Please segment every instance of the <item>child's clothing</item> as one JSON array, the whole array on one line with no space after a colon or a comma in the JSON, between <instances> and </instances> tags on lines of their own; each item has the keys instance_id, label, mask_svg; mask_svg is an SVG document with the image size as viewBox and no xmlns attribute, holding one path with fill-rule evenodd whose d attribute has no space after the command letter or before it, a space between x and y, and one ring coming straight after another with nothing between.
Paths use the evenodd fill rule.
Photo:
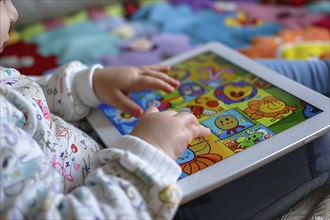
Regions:
<instances>
[{"instance_id":1,"label":"child's clothing","mask_svg":"<svg viewBox=\"0 0 330 220\"><path fill-rule=\"evenodd\" d=\"M152 219L163 218L168 219L173 216L181 197L181 192L175 183L181 172L180 168L174 161L154 147L139 138L127 135L119 139L111 149L100 149L100 145L83 132L69 123L82 119L87 115L91 107L95 107L100 103L93 91L92 82L92 76L95 69L103 66L94 65L90 69L78 62L73 62L59 68L54 74L43 79L40 83L41 87L35 82L13 69L0 69L0 121L1 179L0 183L1 195L1 218L16 219L58 219L63 218L72 219L76 218L97 219Z\"/></svg>"}]
</instances>

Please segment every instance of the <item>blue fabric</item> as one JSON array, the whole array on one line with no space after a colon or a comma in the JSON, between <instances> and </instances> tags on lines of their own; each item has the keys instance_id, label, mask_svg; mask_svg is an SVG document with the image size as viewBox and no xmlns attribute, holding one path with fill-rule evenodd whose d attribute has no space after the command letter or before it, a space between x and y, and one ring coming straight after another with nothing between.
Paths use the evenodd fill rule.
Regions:
<instances>
[{"instance_id":1,"label":"blue fabric","mask_svg":"<svg viewBox=\"0 0 330 220\"><path fill-rule=\"evenodd\" d=\"M257 36L266 36L273 35L282 29L282 26L278 24L268 23L264 23L258 26L245 26L239 27L227 26L225 23L226 18L232 17L236 18L236 13L217 13L209 9L204 9L196 11L188 5L184 4L175 6L165 3L157 3L141 8L133 17L132 19L157 25L160 27L160 31L170 33L183 33L189 35L191 38L191 43L195 45L212 41L218 41L223 43L232 48L238 48L249 45L252 39Z\"/></svg>"},{"instance_id":2,"label":"blue fabric","mask_svg":"<svg viewBox=\"0 0 330 220\"><path fill-rule=\"evenodd\" d=\"M35 43L39 45L39 52L44 55L57 55L60 65L73 60L78 60L87 63L93 62L101 56L107 54L117 54L120 52L116 45L122 40L117 36L111 36L106 31L99 28L91 21L87 21L50 30L30 39Z\"/></svg>"},{"instance_id":3,"label":"blue fabric","mask_svg":"<svg viewBox=\"0 0 330 220\"><path fill-rule=\"evenodd\" d=\"M100 29L102 29L108 32L115 31L119 29L117 28L126 28L130 27L132 32L132 36L128 36L131 38L136 38L140 37L149 36L158 33L158 27L154 25L150 24L146 24L139 22L129 22L125 19L120 17L108 17L104 16L104 17L99 18L94 21L96 26Z\"/></svg>"},{"instance_id":4,"label":"blue fabric","mask_svg":"<svg viewBox=\"0 0 330 220\"><path fill-rule=\"evenodd\" d=\"M296 81L302 84L323 94L330 94L330 60L300 61L282 60L278 60L257 60L257 62L266 66L271 69Z\"/></svg>"},{"instance_id":5,"label":"blue fabric","mask_svg":"<svg viewBox=\"0 0 330 220\"><path fill-rule=\"evenodd\" d=\"M324 1L319 1L312 4L310 4L306 6L307 10L313 13L317 13L330 14L330 1L328 0L322 0Z\"/></svg>"}]
</instances>

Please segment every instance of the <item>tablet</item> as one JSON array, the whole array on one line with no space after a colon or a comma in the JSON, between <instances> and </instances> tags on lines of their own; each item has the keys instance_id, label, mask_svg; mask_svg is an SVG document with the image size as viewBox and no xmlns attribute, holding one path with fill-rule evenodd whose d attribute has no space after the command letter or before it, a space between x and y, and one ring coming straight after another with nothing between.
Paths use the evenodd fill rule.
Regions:
<instances>
[{"instance_id":1,"label":"tablet","mask_svg":"<svg viewBox=\"0 0 330 220\"><path fill-rule=\"evenodd\" d=\"M170 58L160 64L171 65L172 69L168 74L181 81L180 87L170 94L159 91L141 91L130 94L130 97L144 109L154 105L161 111L168 109L193 113L201 124L210 128L211 133L208 137L194 139L177 161L182 169L182 173L178 182L183 192L182 204L229 182L282 156L315 139L329 131L329 113L330 99L261 65L239 53L217 42L213 42L197 47L186 53ZM97 109L93 110L87 118L105 144L110 147L120 135L129 134L138 120L126 113L103 104Z\"/></svg>"}]
</instances>

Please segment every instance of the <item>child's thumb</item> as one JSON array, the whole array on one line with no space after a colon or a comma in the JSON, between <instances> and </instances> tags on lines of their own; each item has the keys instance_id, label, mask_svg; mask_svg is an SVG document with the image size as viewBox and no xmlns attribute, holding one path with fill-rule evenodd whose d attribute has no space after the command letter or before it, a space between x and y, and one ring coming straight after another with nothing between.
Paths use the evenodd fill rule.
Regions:
<instances>
[{"instance_id":1,"label":"child's thumb","mask_svg":"<svg viewBox=\"0 0 330 220\"><path fill-rule=\"evenodd\" d=\"M143 115L147 115L152 113L156 113L159 112L158 108L154 106L149 107L146 111L144 111Z\"/></svg>"}]
</instances>

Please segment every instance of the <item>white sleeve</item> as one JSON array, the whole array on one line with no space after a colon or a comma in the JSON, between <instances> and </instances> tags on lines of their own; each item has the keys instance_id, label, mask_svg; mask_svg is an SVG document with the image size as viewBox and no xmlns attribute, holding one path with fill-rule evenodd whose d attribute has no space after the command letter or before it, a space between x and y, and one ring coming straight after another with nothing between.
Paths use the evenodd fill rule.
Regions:
<instances>
[{"instance_id":1,"label":"white sleeve","mask_svg":"<svg viewBox=\"0 0 330 220\"><path fill-rule=\"evenodd\" d=\"M95 70L99 68L104 68L100 65L94 65L89 67L79 62L72 62L58 68L50 77L45 77L41 80L37 81L43 89L48 104L51 112L60 116L65 120L70 122L77 121L88 115L89 112L92 107L97 107L101 103L94 93L92 78Z\"/></svg>"}]
</instances>

